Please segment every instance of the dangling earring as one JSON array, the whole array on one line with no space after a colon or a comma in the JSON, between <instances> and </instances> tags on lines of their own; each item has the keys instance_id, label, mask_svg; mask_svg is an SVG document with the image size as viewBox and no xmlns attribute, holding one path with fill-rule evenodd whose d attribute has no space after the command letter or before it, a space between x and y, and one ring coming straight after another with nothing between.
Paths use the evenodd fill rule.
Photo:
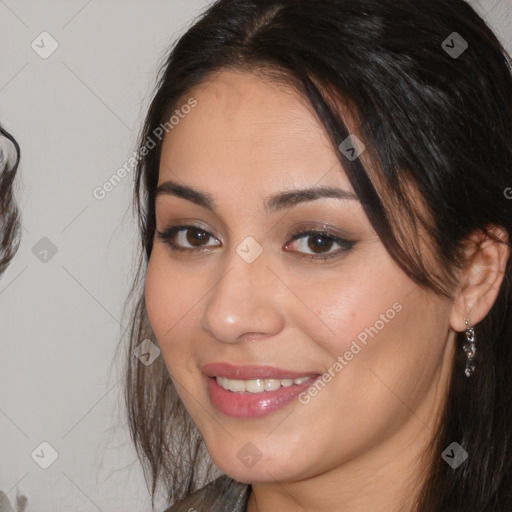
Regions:
<instances>
[{"instance_id":1,"label":"dangling earring","mask_svg":"<svg viewBox=\"0 0 512 512\"><path fill-rule=\"evenodd\" d=\"M463 346L463 349L466 355L467 359L466 363L465 374L467 377L471 377L475 370L475 366L472 362L475 356L476 350L475 341L474 328L469 326L468 319L465 320L466 326L465 336L466 338L466 342Z\"/></svg>"}]
</instances>

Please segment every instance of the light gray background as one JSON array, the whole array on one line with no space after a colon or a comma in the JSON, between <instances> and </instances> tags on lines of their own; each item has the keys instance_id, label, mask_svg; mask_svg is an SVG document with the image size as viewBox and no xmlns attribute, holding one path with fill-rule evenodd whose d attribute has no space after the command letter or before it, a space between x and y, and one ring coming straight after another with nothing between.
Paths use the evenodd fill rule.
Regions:
<instances>
[{"instance_id":1,"label":"light gray background","mask_svg":"<svg viewBox=\"0 0 512 512\"><path fill-rule=\"evenodd\" d=\"M92 196L94 188L102 185L131 156L159 66L171 42L183 32L194 17L206 6L209 0L60 0L0 0L0 121L19 139L23 155L20 171L19 196L23 213L23 238L19 252L0 283L0 487L13 503L17 488L29 498L28 512L67 511L150 511L150 502L140 467L128 439L120 401L119 365L112 362L122 328L121 312L134 270L136 228L130 213L132 182L131 174L101 201ZM471 2L501 37L508 51L512 52L512 0L481 0ZM58 459L47 469L42 469L30 455L45 440L58 452ZM44 60L30 46L45 30L57 41L58 49ZM56 255L42 263L31 250L45 236L57 247ZM50 49L50 41L45 35L44 50Z\"/></svg>"}]
</instances>

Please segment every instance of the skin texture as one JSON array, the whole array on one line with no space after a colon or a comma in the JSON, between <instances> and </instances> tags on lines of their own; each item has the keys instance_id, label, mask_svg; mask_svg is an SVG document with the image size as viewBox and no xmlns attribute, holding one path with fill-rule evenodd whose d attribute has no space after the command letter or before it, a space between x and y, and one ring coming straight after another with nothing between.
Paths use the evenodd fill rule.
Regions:
<instances>
[{"instance_id":1,"label":"skin texture","mask_svg":"<svg viewBox=\"0 0 512 512\"><path fill-rule=\"evenodd\" d=\"M500 285L502 269L508 253L490 242L482 252L475 252L454 303L419 288L391 258L373 230L358 201L324 198L296 205L289 210L266 215L263 202L269 195L292 188L331 185L353 192L337 156L310 106L292 89L244 72L224 71L189 93L199 104L165 137L158 184L171 180L211 194L219 207L216 213L177 196L163 195L156 199L157 231L175 224L198 224L212 236L194 242L194 231L184 232L174 239L192 252L176 252L156 236L146 277L146 302L149 318L171 376L216 465L233 478L253 485L248 511L307 511L406 510L422 477L417 459L432 435L448 383L455 344L455 330L465 330L464 317L469 315L473 324L483 318L494 301ZM306 373L326 373L363 330L374 325L397 302L402 307L329 383L305 405L295 400L278 411L256 419L232 418L218 411L210 400L200 368L204 363L226 361L235 364L262 364ZM341 246L314 247L314 237L306 235L291 243L294 228L322 230L356 241L354 247L324 262L301 259L300 255L335 254ZM261 245L263 253L250 265L236 253L236 247L249 235ZM248 468L236 455L249 441L262 453L259 462Z\"/></svg>"}]
</instances>

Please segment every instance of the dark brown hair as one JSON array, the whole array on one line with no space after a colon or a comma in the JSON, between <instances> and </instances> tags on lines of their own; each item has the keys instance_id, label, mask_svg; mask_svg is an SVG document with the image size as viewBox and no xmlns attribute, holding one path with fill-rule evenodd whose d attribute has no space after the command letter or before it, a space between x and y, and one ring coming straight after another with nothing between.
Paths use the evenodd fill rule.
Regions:
<instances>
[{"instance_id":1,"label":"dark brown hair","mask_svg":"<svg viewBox=\"0 0 512 512\"><path fill-rule=\"evenodd\" d=\"M210 79L215 72L230 68L259 73L274 79L287 79L311 104L329 136L351 184L386 249L407 275L420 285L452 298L458 271L464 267L464 244L473 232L489 233L490 226L499 226L512 236L512 202L504 193L512 184L512 88L511 61L497 38L476 12L464 0L221 0L214 3L174 45L162 69L140 138L140 148L195 86ZM442 417L423 461L425 480L418 493L415 512L503 512L512 510L512 334L511 262L510 257L499 295L487 317L474 327L478 344L475 374L469 379L464 376L463 332L458 337L459 345ZM125 400L131 433L154 497L159 483L165 487L170 503L181 499L211 479L211 464L202 439L175 391L162 357L146 367L133 356L133 349L147 338L158 344L148 320L143 293L143 281L155 234L155 191L158 179L162 140L139 161L135 177L135 210L139 220L141 247L139 271L128 299L134 300L126 363ZM360 158L350 162L337 149L350 133L336 101L346 106L358 123L358 134L371 156L372 170L365 167ZM441 458L442 451L456 440L469 454L468 460L455 471ZM423 259L418 241L427 235L437 263L429 266ZM459 56L449 52L445 41L458 35L468 46ZM426 215L414 208L413 194L419 196Z\"/></svg>"},{"instance_id":2,"label":"dark brown hair","mask_svg":"<svg viewBox=\"0 0 512 512\"><path fill-rule=\"evenodd\" d=\"M0 151L0 222L1 226L0 243L0 275L4 272L14 256L19 246L20 240L20 232L21 224L20 215L14 195L14 183L20 159L20 149L18 143L7 131L0 127L0 137L6 137L12 144L15 151L15 158L13 163L10 159L10 156Z\"/></svg>"}]
</instances>

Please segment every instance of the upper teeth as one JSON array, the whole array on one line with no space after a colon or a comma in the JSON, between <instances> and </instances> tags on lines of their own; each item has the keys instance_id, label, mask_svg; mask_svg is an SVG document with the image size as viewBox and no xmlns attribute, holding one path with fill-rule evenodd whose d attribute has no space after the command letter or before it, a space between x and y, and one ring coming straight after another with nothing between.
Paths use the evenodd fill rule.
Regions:
<instances>
[{"instance_id":1,"label":"upper teeth","mask_svg":"<svg viewBox=\"0 0 512 512\"><path fill-rule=\"evenodd\" d=\"M294 379L263 379L241 380L234 380L217 376L216 379L217 383L222 387L227 390L235 392L243 392L258 393L266 391L271 391L279 389L281 386L286 387L301 384L313 378L310 376Z\"/></svg>"}]
</instances>

